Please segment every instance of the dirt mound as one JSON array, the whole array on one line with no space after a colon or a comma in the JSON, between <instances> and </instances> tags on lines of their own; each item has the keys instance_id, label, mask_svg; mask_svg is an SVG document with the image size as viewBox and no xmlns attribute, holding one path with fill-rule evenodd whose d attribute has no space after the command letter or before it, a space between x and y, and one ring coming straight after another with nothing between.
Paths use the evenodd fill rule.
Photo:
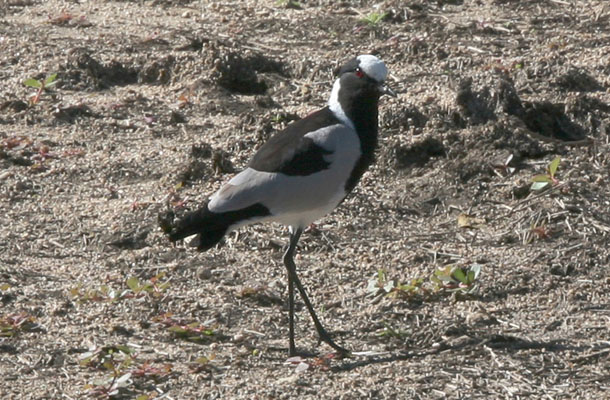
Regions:
<instances>
[{"instance_id":1,"label":"dirt mound","mask_svg":"<svg viewBox=\"0 0 610 400\"><path fill-rule=\"evenodd\" d=\"M229 51L230 52L214 54L214 61L215 69L212 75L213 79L222 87L232 92L242 94L264 94L268 88L268 84L257 75L260 73L277 73L283 75L284 67L280 62L269 59L261 54L256 54L244 55L240 50L239 52Z\"/></svg>"}]
</instances>

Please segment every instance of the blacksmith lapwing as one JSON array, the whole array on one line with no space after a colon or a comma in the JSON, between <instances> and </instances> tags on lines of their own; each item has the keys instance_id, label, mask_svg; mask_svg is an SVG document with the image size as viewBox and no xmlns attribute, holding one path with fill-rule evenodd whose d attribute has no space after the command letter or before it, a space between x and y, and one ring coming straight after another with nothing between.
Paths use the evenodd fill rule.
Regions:
<instances>
[{"instance_id":1,"label":"blacksmith lapwing","mask_svg":"<svg viewBox=\"0 0 610 400\"><path fill-rule=\"evenodd\" d=\"M293 256L302 231L313 222L329 213L342 202L355 186L369 165L373 162L378 140L378 106L380 95L397 95L384 84L388 71L384 63L373 55L361 55L345 63L339 70L327 106L291 124L287 128L271 137L254 155L247 168L232 178L199 209L188 213L176 222L166 219L160 224L172 242L197 234L195 242L199 250L204 251L216 245L227 232L249 224L272 221L288 226L291 234L289 244L283 260L288 272L289 312L289 351L291 356L296 354L294 335L294 286L299 291L316 327L319 338L344 356L350 352L335 343L320 322L297 275Z\"/></svg>"}]
</instances>

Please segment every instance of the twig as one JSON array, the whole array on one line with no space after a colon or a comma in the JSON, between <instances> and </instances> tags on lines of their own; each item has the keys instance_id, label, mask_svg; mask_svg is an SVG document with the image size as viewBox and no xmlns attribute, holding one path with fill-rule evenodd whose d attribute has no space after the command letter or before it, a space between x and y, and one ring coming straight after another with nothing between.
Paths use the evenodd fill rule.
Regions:
<instances>
[{"instance_id":1,"label":"twig","mask_svg":"<svg viewBox=\"0 0 610 400\"><path fill-rule=\"evenodd\" d=\"M577 363L579 362L588 361L589 359L596 358L603 356L610 353L610 348L608 348L600 351L578 357L575 358L570 361L572 362Z\"/></svg>"},{"instance_id":2,"label":"twig","mask_svg":"<svg viewBox=\"0 0 610 400\"><path fill-rule=\"evenodd\" d=\"M486 53L488 53L488 51L471 46L468 46L467 49L474 52L481 54Z\"/></svg>"},{"instance_id":3,"label":"twig","mask_svg":"<svg viewBox=\"0 0 610 400\"><path fill-rule=\"evenodd\" d=\"M565 183L561 183L561 184L554 186L550 189L543 192L527 198L523 200L522 200L518 203L505 215L500 218L504 218L514 213L515 212L520 210L520 207L530 202L546 195L557 191L565 186Z\"/></svg>"},{"instance_id":4,"label":"twig","mask_svg":"<svg viewBox=\"0 0 610 400\"><path fill-rule=\"evenodd\" d=\"M345 300L346 299L341 299L343 300L340 300L328 303L323 306L325 310L326 310L337 307L342 304ZM365 293L360 294L347 299L347 301L351 301L360 299L365 297L370 293L365 292Z\"/></svg>"}]
</instances>

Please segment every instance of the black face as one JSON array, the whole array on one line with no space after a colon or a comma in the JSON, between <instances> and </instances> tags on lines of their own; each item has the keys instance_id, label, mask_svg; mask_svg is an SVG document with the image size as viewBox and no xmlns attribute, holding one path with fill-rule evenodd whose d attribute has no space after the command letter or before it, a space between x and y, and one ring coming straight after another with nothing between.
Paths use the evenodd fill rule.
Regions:
<instances>
[{"instance_id":1,"label":"black face","mask_svg":"<svg viewBox=\"0 0 610 400\"><path fill-rule=\"evenodd\" d=\"M360 60L354 58L346 63L338 69L338 74L341 80L341 84L342 88L349 88L360 95L366 95L379 96L381 95L379 82L368 76L360 67Z\"/></svg>"},{"instance_id":2,"label":"black face","mask_svg":"<svg viewBox=\"0 0 610 400\"><path fill-rule=\"evenodd\" d=\"M340 76L344 74L344 73L353 72L359 67L360 62L357 58L353 58L353 59L347 62L336 70L335 73L338 76Z\"/></svg>"}]
</instances>

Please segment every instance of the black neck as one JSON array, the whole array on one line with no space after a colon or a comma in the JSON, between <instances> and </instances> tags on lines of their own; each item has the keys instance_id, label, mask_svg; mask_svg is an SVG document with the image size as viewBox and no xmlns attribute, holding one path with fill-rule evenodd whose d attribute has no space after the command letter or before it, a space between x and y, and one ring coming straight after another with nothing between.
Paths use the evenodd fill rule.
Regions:
<instances>
[{"instance_id":1,"label":"black neck","mask_svg":"<svg viewBox=\"0 0 610 400\"><path fill-rule=\"evenodd\" d=\"M379 99L378 95L373 95L365 93L354 92L351 96L344 93L340 90L338 98L340 104L345 114L353 123L360 140L361 150L362 154L346 186L348 192L353 189L362 175L374 160L374 154L378 141L378 107Z\"/></svg>"},{"instance_id":2,"label":"black neck","mask_svg":"<svg viewBox=\"0 0 610 400\"><path fill-rule=\"evenodd\" d=\"M358 100L353 103L350 111L345 110L347 116L353 123L362 143L363 147L373 151L377 145L378 129L378 99L373 100L375 101Z\"/></svg>"}]
</instances>

